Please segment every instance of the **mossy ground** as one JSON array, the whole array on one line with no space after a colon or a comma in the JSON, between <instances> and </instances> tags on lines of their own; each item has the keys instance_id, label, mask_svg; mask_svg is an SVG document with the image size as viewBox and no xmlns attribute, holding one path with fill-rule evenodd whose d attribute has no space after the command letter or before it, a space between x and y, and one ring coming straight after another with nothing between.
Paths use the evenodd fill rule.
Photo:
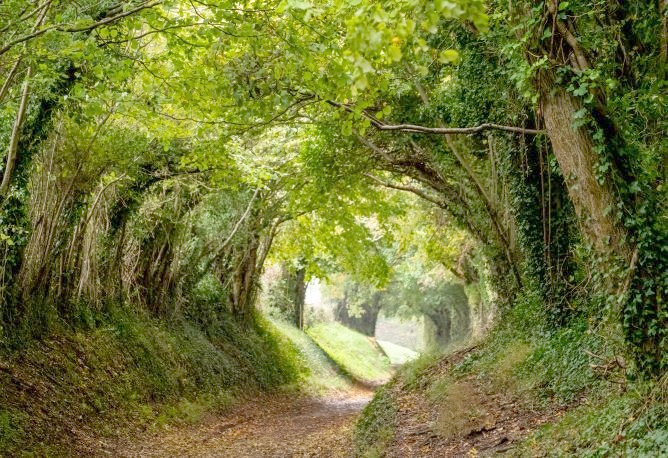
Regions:
<instances>
[{"instance_id":1,"label":"mossy ground","mask_svg":"<svg viewBox=\"0 0 668 458\"><path fill-rule=\"evenodd\" d=\"M85 328L55 328L45 337L30 341L21 347L3 351L0 357L0 455L64 455L86 452L94 441L112 440L175 423L196 423L207 413L218 412L258 391L293 390L312 372L304 357L288 337L263 318L257 317L254 323L243 323L226 316L205 330L183 321L170 323L116 307L100 314Z\"/></svg>"}]
</instances>

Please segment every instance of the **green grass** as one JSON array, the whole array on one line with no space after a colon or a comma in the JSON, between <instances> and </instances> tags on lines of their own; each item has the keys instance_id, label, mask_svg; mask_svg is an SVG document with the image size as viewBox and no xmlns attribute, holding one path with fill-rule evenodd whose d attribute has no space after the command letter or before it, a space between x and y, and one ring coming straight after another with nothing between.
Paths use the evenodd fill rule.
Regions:
<instances>
[{"instance_id":1,"label":"green grass","mask_svg":"<svg viewBox=\"0 0 668 458\"><path fill-rule=\"evenodd\" d=\"M353 378L364 383L376 383L388 379L391 375L389 359L371 342L369 338L338 323L321 323L308 329L307 332L313 339L331 358L334 362Z\"/></svg>"},{"instance_id":2,"label":"green grass","mask_svg":"<svg viewBox=\"0 0 668 458\"><path fill-rule=\"evenodd\" d=\"M278 331L287 338L296 349L300 359L301 366L306 369L300 373L300 387L316 394L322 394L332 390L338 390L342 391L350 388L350 382L342 372L330 358L313 340L309 335L301 331L291 324L279 319L269 318L270 322L275 326Z\"/></svg>"},{"instance_id":3,"label":"green grass","mask_svg":"<svg viewBox=\"0 0 668 458\"><path fill-rule=\"evenodd\" d=\"M419 353L415 351L405 347L393 343L388 341L377 340L378 345L381 347L390 360L391 364L395 365L399 365L404 364L415 359L419 356Z\"/></svg>"},{"instance_id":4,"label":"green grass","mask_svg":"<svg viewBox=\"0 0 668 458\"><path fill-rule=\"evenodd\" d=\"M59 456L73 454L78 438L72 431L80 431L86 437L130 435L171 423L197 423L205 413L219 411L257 391L295 387L310 370L298 348L269 322L258 316L255 324L243 324L230 317L222 317L205 331L183 321L169 324L119 307L98 315L88 329L55 329L46 337L28 342L19 350L0 352L0 456L34 455L43 456Z\"/></svg>"}]
</instances>

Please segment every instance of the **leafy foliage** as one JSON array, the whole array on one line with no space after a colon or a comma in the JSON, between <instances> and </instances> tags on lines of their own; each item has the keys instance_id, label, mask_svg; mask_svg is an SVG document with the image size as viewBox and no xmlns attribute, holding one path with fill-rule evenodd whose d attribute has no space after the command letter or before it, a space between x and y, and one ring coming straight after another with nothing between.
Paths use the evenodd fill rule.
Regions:
<instances>
[{"instance_id":1,"label":"leafy foliage","mask_svg":"<svg viewBox=\"0 0 668 458\"><path fill-rule=\"evenodd\" d=\"M232 314L242 327L252 325L261 272L267 260L299 265L306 278L346 275L372 295L384 288L425 297L413 306L424 313L463 309L440 299L469 293L476 329L487 329L494 316L543 332L550 344L533 348L533 362L546 364L545 376L562 376L574 390L551 393L568 398L592 381L579 370L560 372L553 368L562 357L581 367L573 347L599 332L591 323L605 323L607 342L624 335L634 361L626 375L662 376L667 367L668 220L666 216L666 5L639 1L474 1L266 0L258 2L146 0L60 2L13 0L0 4L0 143L4 151L0 199L0 347L10 352L47 337L63 325L83 329L117 302L162 322L184 321L209 334ZM0 423L18 431L14 414L1 414ZM453 286L447 270L465 286Z\"/></svg>"}]
</instances>

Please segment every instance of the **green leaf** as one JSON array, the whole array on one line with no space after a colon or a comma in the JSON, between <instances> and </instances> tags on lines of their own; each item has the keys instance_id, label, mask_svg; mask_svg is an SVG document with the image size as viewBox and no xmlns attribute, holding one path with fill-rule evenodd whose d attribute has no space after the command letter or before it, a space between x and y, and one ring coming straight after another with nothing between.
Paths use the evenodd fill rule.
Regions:
<instances>
[{"instance_id":1,"label":"green leaf","mask_svg":"<svg viewBox=\"0 0 668 458\"><path fill-rule=\"evenodd\" d=\"M312 3L308 0L287 0L287 4L289 8L300 10L305 10L313 7Z\"/></svg>"},{"instance_id":2,"label":"green leaf","mask_svg":"<svg viewBox=\"0 0 668 458\"><path fill-rule=\"evenodd\" d=\"M449 49L442 51L439 55L439 62L444 63L454 63L458 62L460 57L458 51L457 51L453 49Z\"/></svg>"},{"instance_id":3,"label":"green leaf","mask_svg":"<svg viewBox=\"0 0 668 458\"><path fill-rule=\"evenodd\" d=\"M397 46L393 45L389 47L388 51L388 55L391 60L391 61L396 62L400 61L402 57L402 53L400 48Z\"/></svg>"},{"instance_id":4,"label":"green leaf","mask_svg":"<svg viewBox=\"0 0 668 458\"><path fill-rule=\"evenodd\" d=\"M584 95L588 92L588 84L584 83L577 88L574 92L573 90L573 95L580 97Z\"/></svg>"}]
</instances>

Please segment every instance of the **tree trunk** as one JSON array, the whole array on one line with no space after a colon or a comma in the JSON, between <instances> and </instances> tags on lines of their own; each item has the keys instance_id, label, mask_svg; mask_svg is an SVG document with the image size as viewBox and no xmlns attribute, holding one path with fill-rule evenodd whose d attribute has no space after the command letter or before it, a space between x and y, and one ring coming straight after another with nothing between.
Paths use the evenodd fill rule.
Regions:
<instances>
[{"instance_id":1,"label":"tree trunk","mask_svg":"<svg viewBox=\"0 0 668 458\"><path fill-rule=\"evenodd\" d=\"M443 310L438 313L432 313L425 315L426 317L433 327L432 332L427 332L428 340L427 346L441 349L448 345L451 341L452 326L452 322L450 314L448 310Z\"/></svg>"},{"instance_id":2,"label":"tree trunk","mask_svg":"<svg viewBox=\"0 0 668 458\"><path fill-rule=\"evenodd\" d=\"M382 307L381 301L382 293L376 292L373 296L370 301L364 303L362 306L363 311L361 316L350 315L348 308L348 302L346 297L338 303L335 313L337 321L354 330L371 337L375 336L375 330L379 313Z\"/></svg>"},{"instance_id":3,"label":"tree trunk","mask_svg":"<svg viewBox=\"0 0 668 458\"><path fill-rule=\"evenodd\" d=\"M253 238L236 268L232 285L232 310L234 314L240 317L249 318L252 310L253 303L256 284L257 260L258 243L257 239Z\"/></svg>"},{"instance_id":4,"label":"tree trunk","mask_svg":"<svg viewBox=\"0 0 668 458\"><path fill-rule=\"evenodd\" d=\"M468 299L464 302L459 302L454 305L454 316L456 316L457 326L452 334L453 340L458 340L467 338L471 333L471 319Z\"/></svg>"},{"instance_id":5,"label":"tree trunk","mask_svg":"<svg viewBox=\"0 0 668 458\"><path fill-rule=\"evenodd\" d=\"M618 255L629 261L631 252L624 244L625 232L614 220L615 199L612 190L608 185L599 183L594 173L594 169L598 159L594 150L593 140L585 128L573 126L576 112L582 108L578 100L561 88L546 85L543 92L543 104L542 108L545 126L576 212L581 222L584 233L600 252Z\"/></svg>"},{"instance_id":6,"label":"tree trunk","mask_svg":"<svg viewBox=\"0 0 668 458\"><path fill-rule=\"evenodd\" d=\"M10 139L9 147L7 153L7 158L2 180L0 184L0 196L4 197L7 193L11 182L18 154L19 144L28 103L30 91L30 81L32 74L32 66L29 64L23 85L22 93L18 110L16 116Z\"/></svg>"},{"instance_id":7,"label":"tree trunk","mask_svg":"<svg viewBox=\"0 0 668 458\"><path fill-rule=\"evenodd\" d=\"M297 325L299 329L304 329L304 310L306 289L305 274L305 268L299 268L295 274L295 285L294 296L295 306L297 314Z\"/></svg>"},{"instance_id":8,"label":"tree trunk","mask_svg":"<svg viewBox=\"0 0 668 458\"><path fill-rule=\"evenodd\" d=\"M284 262L281 266L281 279L279 286L282 291L279 295L282 299L278 304L280 308L294 323L299 329L303 329L304 323L304 308L306 288L305 275L305 268L295 268Z\"/></svg>"}]
</instances>

